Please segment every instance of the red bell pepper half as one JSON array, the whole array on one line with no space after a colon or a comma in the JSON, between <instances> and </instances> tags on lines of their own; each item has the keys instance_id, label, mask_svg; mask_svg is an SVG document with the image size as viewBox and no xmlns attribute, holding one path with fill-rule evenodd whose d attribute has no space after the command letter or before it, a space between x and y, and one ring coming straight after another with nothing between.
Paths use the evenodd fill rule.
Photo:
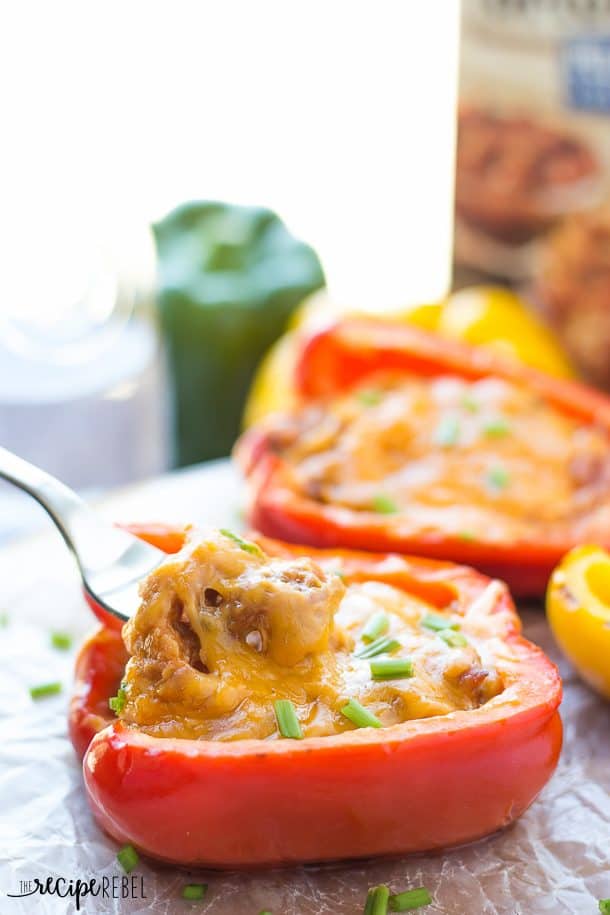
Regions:
<instances>
[{"instance_id":1,"label":"red bell pepper half","mask_svg":"<svg viewBox=\"0 0 610 915\"><path fill-rule=\"evenodd\" d=\"M77 687L70 714L71 737L78 754L84 753L83 772L89 801L98 824L118 841L132 843L145 854L174 863L225 868L309 862L438 849L474 840L506 826L528 807L554 771L561 747L561 724L557 710L562 688L556 668L538 648L521 636L519 620L508 592L501 587L483 612L499 638L498 664L503 664L504 691L475 710L407 722L385 729L363 728L331 736L301 740L241 740L230 742L157 738L126 726L110 714L106 701L117 692L127 655L117 632L104 626L84 645L77 662ZM346 581L380 580L413 593L439 607L466 607L486 590L489 579L466 567L425 559L308 549L323 566L342 571ZM138 532L172 551L181 540L180 531ZM268 553L290 556L304 551L260 537L259 542Z\"/></svg>"},{"instance_id":2,"label":"red bell pepper half","mask_svg":"<svg viewBox=\"0 0 610 915\"><path fill-rule=\"evenodd\" d=\"M504 542L486 540L485 531L476 531L476 539L467 539L443 530L411 533L390 514L375 515L318 501L296 490L288 467L272 445L270 430L264 426L251 428L236 445L236 456L248 479L250 524L265 535L301 544L413 554L468 563L488 575L506 580L515 595L542 595L554 566L576 543L572 541L548 543L541 539ZM371 319L346 319L312 336L305 343L296 367L296 386L303 400L339 394L379 371L427 376L454 375L471 381L493 376L526 386L562 412L610 430L610 398L579 383L553 378L523 365L502 360L489 350L450 341L413 327Z\"/></svg>"}]
</instances>

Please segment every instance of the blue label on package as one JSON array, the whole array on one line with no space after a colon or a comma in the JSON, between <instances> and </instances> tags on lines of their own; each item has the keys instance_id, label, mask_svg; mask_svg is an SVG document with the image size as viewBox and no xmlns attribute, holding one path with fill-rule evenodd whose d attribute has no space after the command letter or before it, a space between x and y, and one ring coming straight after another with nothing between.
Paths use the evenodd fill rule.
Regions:
<instances>
[{"instance_id":1,"label":"blue label on package","mask_svg":"<svg viewBox=\"0 0 610 915\"><path fill-rule=\"evenodd\" d=\"M592 35L572 38L562 43L560 55L563 89L566 102L569 107L591 112L610 113L610 35Z\"/></svg>"}]
</instances>

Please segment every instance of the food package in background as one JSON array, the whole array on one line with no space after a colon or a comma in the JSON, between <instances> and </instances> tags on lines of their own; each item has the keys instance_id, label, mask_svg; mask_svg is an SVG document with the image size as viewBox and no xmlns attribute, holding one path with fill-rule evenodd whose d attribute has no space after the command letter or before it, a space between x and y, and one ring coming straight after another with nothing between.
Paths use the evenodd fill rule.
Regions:
<instances>
[{"instance_id":1,"label":"food package in background","mask_svg":"<svg viewBox=\"0 0 610 915\"><path fill-rule=\"evenodd\" d=\"M575 366L579 369L589 382L610 391L610 201L599 207L571 215L560 222L545 239L538 249L530 295L550 326L554 329Z\"/></svg>"},{"instance_id":2,"label":"food package in background","mask_svg":"<svg viewBox=\"0 0 610 915\"><path fill-rule=\"evenodd\" d=\"M550 232L575 213L600 205L610 194L610 8L604 0L586 2L518 0L463 0L456 186L456 220L455 243L456 280L459 285L482 274L510 281L529 281L538 264L538 250Z\"/></svg>"}]
</instances>

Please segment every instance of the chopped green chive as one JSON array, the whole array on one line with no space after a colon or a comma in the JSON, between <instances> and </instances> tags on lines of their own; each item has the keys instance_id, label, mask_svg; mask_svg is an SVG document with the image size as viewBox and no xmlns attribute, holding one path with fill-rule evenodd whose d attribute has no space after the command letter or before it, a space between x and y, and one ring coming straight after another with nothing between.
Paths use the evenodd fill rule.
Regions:
<instances>
[{"instance_id":1,"label":"chopped green chive","mask_svg":"<svg viewBox=\"0 0 610 915\"><path fill-rule=\"evenodd\" d=\"M439 631L447 629L458 629L460 624L440 614L432 613L428 612L421 618L420 622L423 627L433 631Z\"/></svg>"},{"instance_id":2,"label":"chopped green chive","mask_svg":"<svg viewBox=\"0 0 610 915\"><path fill-rule=\"evenodd\" d=\"M456 417L452 416L445 416L440 421L434 433L433 440L436 445L443 447L451 447L457 444L459 439L460 429L459 423Z\"/></svg>"},{"instance_id":3,"label":"chopped green chive","mask_svg":"<svg viewBox=\"0 0 610 915\"><path fill-rule=\"evenodd\" d=\"M385 514L392 514L398 512L398 507L392 498L384 494L377 494L372 500L371 506L375 512Z\"/></svg>"},{"instance_id":4,"label":"chopped green chive","mask_svg":"<svg viewBox=\"0 0 610 915\"><path fill-rule=\"evenodd\" d=\"M62 691L62 686L60 682L52 682L50 683L37 685L29 688L31 699L36 699L58 694Z\"/></svg>"},{"instance_id":5,"label":"chopped green chive","mask_svg":"<svg viewBox=\"0 0 610 915\"><path fill-rule=\"evenodd\" d=\"M468 645L468 641L462 633L453 631L448 629L438 632L439 637L443 639L450 647L463 647Z\"/></svg>"},{"instance_id":6,"label":"chopped green chive","mask_svg":"<svg viewBox=\"0 0 610 915\"><path fill-rule=\"evenodd\" d=\"M352 698L348 700L347 704L341 709L341 713L358 728L369 727L373 727L377 728L381 727L381 723L377 717L363 706L356 700Z\"/></svg>"},{"instance_id":7,"label":"chopped green chive","mask_svg":"<svg viewBox=\"0 0 610 915\"><path fill-rule=\"evenodd\" d=\"M389 890L387 886L382 885L369 889L367 896L366 904L364 910L364 915L387 915L388 910Z\"/></svg>"},{"instance_id":8,"label":"chopped green chive","mask_svg":"<svg viewBox=\"0 0 610 915\"><path fill-rule=\"evenodd\" d=\"M393 652L401 647L401 643L395 639L390 638L386 636L382 636L359 650L355 653L355 657L362 659L366 659L374 657L380 654Z\"/></svg>"},{"instance_id":9,"label":"chopped green chive","mask_svg":"<svg viewBox=\"0 0 610 915\"><path fill-rule=\"evenodd\" d=\"M428 890L423 887L414 889L398 894L389 896L389 910L395 912L401 912L413 910L432 903L432 898Z\"/></svg>"},{"instance_id":10,"label":"chopped green chive","mask_svg":"<svg viewBox=\"0 0 610 915\"><path fill-rule=\"evenodd\" d=\"M469 530L462 530L457 533L458 538L463 541L468 542L473 542L477 539L476 535L473 531Z\"/></svg>"},{"instance_id":11,"label":"chopped green chive","mask_svg":"<svg viewBox=\"0 0 610 915\"><path fill-rule=\"evenodd\" d=\"M390 621L386 613L382 611L378 611L370 617L361 634L361 639L366 642L372 642L388 630Z\"/></svg>"},{"instance_id":12,"label":"chopped green chive","mask_svg":"<svg viewBox=\"0 0 610 915\"><path fill-rule=\"evenodd\" d=\"M503 417L496 417L486 421L483 425L483 430L486 435L491 438L502 438L509 434L510 430L510 426L507 420Z\"/></svg>"},{"instance_id":13,"label":"chopped green chive","mask_svg":"<svg viewBox=\"0 0 610 915\"><path fill-rule=\"evenodd\" d=\"M128 844L121 848L117 854L117 859L124 871L128 874L139 864L139 856L136 850L132 845Z\"/></svg>"},{"instance_id":14,"label":"chopped green chive","mask_svg":"<svg viewBox=\"0 0 610 915\"><path fill-rule=\"evenodd\" d=\"M207 892L208 886L207 884L188 884L183 887L181 893L182 898L189 900L202 900Z\"/></svg>"},{"instance_id":15,"label":"chopped green chive","mask_svg":"<svg viewBox=\"0 0 610 915\"><path fill-rule=\"evenodd\" d=\"M62 632L53 632L51 635L51 643L54 648L65 651L70 649L72 645L72 638L69 634Z\"/></svg>"},{"instance_id":16,"label":"chopped green chive","mask_svg":"<svg viewBox=\"0 0 610 915\"><path fill-rule=\"evenodd\" d=\"M501 465L494 465L487 472L486 480L489 487L498 490L505 488L511 480L508 471Z\"/></svg>"},{"instance_id":17,"label":"chopped green chive","mask_svg":"<svg viewBox=\"0 0 610 915\"><path fill-rule=\"evenodd\" d=\"M256 544L252 542L244 540L243 538L227 529L220 529L220 533L234 542L243 550L254 555L258 555L262 553L261 548Z\"/></svg>"},{"instance_id":18,"label":"chopped green chive","mask_svg":"<svg viewBox=\"0 0 610 915\"><path fill-rule=\"evenodd\" d=\"M289 700L278 700L274 702L274 708L279 731L284 738L303 739L303 734L296 713L293 703Z\"/></svg>"},{"instance_id":19,"label":"chopped green chive","mask_svg":"<svg viewBox=\"0 0 610 915\"><path fill-rule=\"evenodd\" d=\"M272 915L271 911L269 910L263 910L258 914L261 915Z\"/></svg>"},{"instance_id":20,"label":"chopped green chive","mask_svg":"<svg viewBox=\"0 0 610 915\"><path fill-rule=\"evenodd\" d=\"M413 662L409 659L397 659L390 658L386 659L379 659L370 661L370 667L371 673L374 679L396 679L409 677L413 675Z\"/></svg>"},{"instance_id":21,"label":"chopped green chive","mask_svg":"<svg viewBox=\"0 0 610 915\"><path fill-rule=\"evenodd\" d=\"M479 404L477 400L470 394L466 394L462 397L460 402L463 408L469 411L474 413L478 412L479 408Z\"/></svg>"},{"instance_id":22,"label":"chopped green chive","mask_svg":"<svg viewBox=\"0 0 610 915\"><path fill-rule=\"evenodd\" d=\"M602 915L610 915L610 898L606 899L599 900L599 910Z\"/></svg>"},{"instance_id":23,"label":"chopped green chive","mask_svg":"<svg viewBox=\"0 0 610 915\"><path fill-rule=\"evenodd\" d=\"M117 695L108 699L108 704L110 709L118 715L122 712L126 702L126 690L121 686L117 691Z\"/></svg>"},{"instance_id":24,"label":"chopped green chive","mask_svg":"<svg viewBox=\"0 0 610 915\"><path fill-rule=\"evenodd\" d=\"M6 612L1 612L0 615L0 628L6 628L9 624L9 614Z\"/></svg>"},{"instance_id":25,"label":"chopped green chive","mask_svg":"<svg viewBox=\"0 0 610 915\"><path fill-rule=\"evenodd\" d=\"M359 392L357 396L360 403L366 406L374 406L380 403L382 399L382 394L379 390L373 389L366 389Z\"/></svg>"}]
</instances>

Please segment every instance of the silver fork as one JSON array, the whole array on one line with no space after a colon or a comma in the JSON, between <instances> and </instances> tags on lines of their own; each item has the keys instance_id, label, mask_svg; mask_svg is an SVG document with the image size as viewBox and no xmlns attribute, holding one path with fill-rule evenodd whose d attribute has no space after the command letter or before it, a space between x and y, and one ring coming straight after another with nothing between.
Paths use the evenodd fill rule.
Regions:
<instances>
[{"instance_id":1,"label":"silver fork","mask_svg":"<svg viewBox=\"0 0 610 915\"><path fill-rule=\"evenodd\" d=\"M139 605L138 585L140 581L156 568L166 557L165 553L99 518L75 492L54 477L0 446L0 476L29 494L47 511L76 560L85 590L91 598L108 611L123 620L129 619L136 611Z\"/></svg>"}]
</instances>

